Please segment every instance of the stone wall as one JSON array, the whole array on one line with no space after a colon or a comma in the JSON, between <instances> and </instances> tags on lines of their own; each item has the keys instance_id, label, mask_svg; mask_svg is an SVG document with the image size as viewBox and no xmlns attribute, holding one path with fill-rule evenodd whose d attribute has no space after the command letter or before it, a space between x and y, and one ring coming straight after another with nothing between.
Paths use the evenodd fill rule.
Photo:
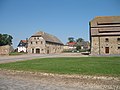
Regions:
<instances>
[{"instance_id":1,"label":"stone wall","mask_svg":"<svg viewBox=\"0 0 120 90\"><path fill-rule=\"evenodd\" d=\"M27 52L30 53L36 53L36 49L39 49L39 52L42 54L46 53L45 52L45 40L41 37L37 37L35 40L35 37L30 37L30 39L28 41L28 45Z\"/></svg>"},{"instance_id":2,"label":"stone wall","mask_svg":"<svg viewBox=\"0 0 120 90\"><path fill-rule=\"evenodd\" d=\"M13 51L13 47L8 45L4 45L6 46L0 46L0 55L9 55L9 53Z\"/></svg>"},{"instance_id":3,"label":"stone wall","mask_svg":"<svg viewBox=\"0 0 120 90\"><path fill-rule=\"evenodd\" d=\"M29 53L33 53L46 54L59 53L63 51L63 46L53 43L46 42L42 37L30 37L28 41L28 45L27 52ZM35 40L35 38L36 38L36 39Z\"/></svg>"},{"instance_id":4,"label":"stone wall","mask_svg":"<svg viewBox=\"0 0 120 90\"><path fill-rule=\"evenodd\" d=\"M119 38L120 38L120 36L106 36L102 37L92 37L92 43L91 41L92 44L91 49L91 53L94 55L98 55L101 54L99 55L108 54L120 54L120 41L116 40ZM109 53L106 53L105 50L106 47L109 47ZM106 41L106 37L108 40L109 41Z\"/></svg>"},{"instance_id":5,"label":"stone wall","mask_svg":"<svg viewBox=\"0 0 120 90\"><path fill-rule=\"evenodd\" d=\"M91 45L91 53L94 55L99 54L99 38L97 37L92 37L91 40L92 38Z\"/></svg>"},{"instance_id":6,"label":"stone wall","mask_svg":"<svg viewBox=\"0 0 120 90\"><path fill-rule=\"evenodd\" d=\"M52 44L49 43L46 43L46 51L45 49L46 53L47 54L52 53L50 54L57 53L61 53L63 50L63 46L55 44L50 43Z\"/></svg>"},{"instance_id":7,"label":"stone wall","mask_svg":"<svg viewBox=\"0 0 120 90\"><path fill-rule=\"evenodd\" d=\"M120 36L107 36L105 37L100 37L100 54L106 54L105 51L105 47L109 47L109 54L120 54L120 47L119 49L120 45L120 41L116 40L119 38L120 38ZM108 39L108 41L104 41L106 40L107 37Z\"/></svg>"}]
</instances>

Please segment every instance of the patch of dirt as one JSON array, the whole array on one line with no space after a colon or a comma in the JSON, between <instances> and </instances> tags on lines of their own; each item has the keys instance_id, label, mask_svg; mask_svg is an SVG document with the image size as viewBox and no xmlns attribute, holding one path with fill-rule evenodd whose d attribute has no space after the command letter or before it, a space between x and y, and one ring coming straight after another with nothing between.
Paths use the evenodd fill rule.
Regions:
<instances>
[{"instance_id":1,"label":"patch of dirt","mask_svg":"<svg viewBox=\"0 0 120 90\"><path fill-rule=\"evenodd\" d=\"M48 73L32 72L24 71L6 70L0 70L0 90L120 90L120 77L112 77L96 76L78 75L63 75Z\"/></svg>"}]
</instances>

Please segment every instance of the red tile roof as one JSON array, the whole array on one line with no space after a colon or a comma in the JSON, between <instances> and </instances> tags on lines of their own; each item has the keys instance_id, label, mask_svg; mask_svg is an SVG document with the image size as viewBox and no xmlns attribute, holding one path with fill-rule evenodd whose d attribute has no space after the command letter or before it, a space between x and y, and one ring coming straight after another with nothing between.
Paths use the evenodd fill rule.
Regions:
<instances>
[{"instance_id":1,"label":"red tile roof","mask_svg":"<svg viewBox=\"0 0 120 90\"><path fill-rule=\"evenodd\" d=\"M25 40L21 40L21 42L26 43L28 42Z\"/></svg>"},{"instance_id":2,"label":"red tile roof","mask_svg":"<svg viewBox=\"0 0 120 90\"><path fill-rule=\"evenodd\" d=\"M67 45L72 46L73 46L77 43L75 42L68 42Z\"/></svg>"}]
</instances>

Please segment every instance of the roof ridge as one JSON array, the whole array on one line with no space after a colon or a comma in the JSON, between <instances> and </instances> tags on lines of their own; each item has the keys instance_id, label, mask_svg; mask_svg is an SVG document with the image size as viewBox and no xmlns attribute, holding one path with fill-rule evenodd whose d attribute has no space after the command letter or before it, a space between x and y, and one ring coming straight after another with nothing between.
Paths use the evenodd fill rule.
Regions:
<instances>
[{"instance_id":1,"label":"roof ridge","mask_svg":"<svg viewBox=\"0 0 120 90\"><path fill-rule=\"evenodd\" d=\"M57 37L58 36L55 36L51 34L41 31L38 32L31 36L40 36L41 35L46 41L58 43L63 44Z\"/></svg>"}]
</instances>

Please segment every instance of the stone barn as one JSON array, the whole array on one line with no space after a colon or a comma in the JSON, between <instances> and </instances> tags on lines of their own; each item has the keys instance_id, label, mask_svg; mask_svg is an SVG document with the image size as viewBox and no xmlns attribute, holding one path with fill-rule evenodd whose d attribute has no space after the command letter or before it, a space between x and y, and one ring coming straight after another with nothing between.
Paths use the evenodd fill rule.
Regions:
<instances>
[{"instance_id":1,"label":"stone barn","mask_svg":"<svg viewBox=\"0 0 120 90\"><path fill-rule=\"evenodd\" d=\"M29 53L31 53L36 54L34 53L39 54L46 54L61 53L63 50L63 44L57 37L41 31L39 32L38 32L30 37L28 40L28 45L27 52Z\"/></svg>"},{"instance_id":2,"label":"stone barn","mask_svg":"<svg viewBox=\"0 0 120 90\"><path fill-rule=\"evenodd\" d=\"M90 22L90 40L91 46L90 44L91 50L91 54L94 55L107 55L114 54L112 55L119 54L120 54L120 16L100 16L96 17L92 20Z\"/></svg>"}]
</instances>

